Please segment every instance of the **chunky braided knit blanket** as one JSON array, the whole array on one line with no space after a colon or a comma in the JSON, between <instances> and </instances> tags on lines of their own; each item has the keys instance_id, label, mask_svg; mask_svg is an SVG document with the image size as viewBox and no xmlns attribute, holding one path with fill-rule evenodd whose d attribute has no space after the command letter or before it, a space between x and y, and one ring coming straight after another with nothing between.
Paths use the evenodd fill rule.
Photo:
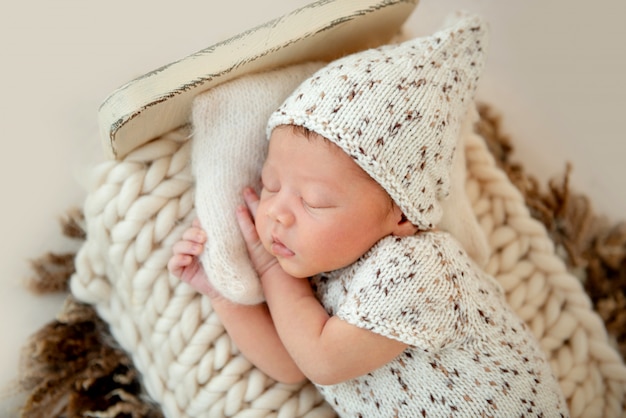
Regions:
<instances>
[{"instance_id":1,"label":"chunky braided knit blanket","mask_svg":"<svg viewBox=\"0 0 626 418\"><path fill-rule=\"evenodd\" d=\"M184 127L172 131L144 145L117 161L107 161L95 168L93 185L85 203L87 238L76 259L76 271L71 281L71 291L77 299L94 306L121 347L129 353L148 393L162 408L167 417L232 416L332 417L334 413L311 384L290 386L276 383L255 368L239 354L213 312L207 299L169 275L166 268L172 245L195 216L194 203L194 184L189 165L192 137L190 129ZM527 322L547 353L566 397L573 417L622 417L626 388L626 369L620 357L609 343L603 322L595 312L578 279L568 273L543 225L531 217L521 194L497 165L480 135L473 133L466 138L465 155L468 168L466 190L481 227L488 239L490 254L486 268L502 285L513 308Z\"/></svg>"}]
</instances>

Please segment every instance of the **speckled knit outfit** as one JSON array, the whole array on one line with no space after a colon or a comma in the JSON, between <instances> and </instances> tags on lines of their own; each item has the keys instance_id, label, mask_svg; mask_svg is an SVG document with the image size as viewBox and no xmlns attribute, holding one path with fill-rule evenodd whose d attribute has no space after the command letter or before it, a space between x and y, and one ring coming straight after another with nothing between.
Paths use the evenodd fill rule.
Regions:
<instances>
[{"instance_id":1,"label":"speckled knit outfit","mask_svg":"<svg viewBox=\"0 0 626 418\"><path fill-rule=\"evenodd\" d=\"M360 52L331 62L302 83L269 118L267 128L268 138L274 128L280 125L300 125L323 136L340 147L354 159L357 164L386 190L411 222L423 229L430 229L436 225L443 213L439 202L449 194L451 165L461 125L472 99L485 62L485 50L487 46L487 26L479 17L461 15L445 29L427 37L414 39L398 45L388 45Z\"/></svg>"},{"instance_id":2,"label":"speckled knit outfit","mask_svg":"<svg viewBox=\"0 0 626 418\"><path fill-rule=\"evenodd\" d=\"M565 401L543 353L527 327L508 307L498 286L492 279L476 268L453 238L442 232L426 232L407 238L386 237L356 263L344 269L311 279L316 294L328 312L352 324L405 343L411 346L388 364L366 375L332 386L318 386L324 397L342 417L478 417L485 416L510 417L568 417Z\"/></svg>"},{"instance_id":3,"label":"speckled knit outfit","mask_svg":"<svg viewBox=\"0 0 626 418\"><path fill-rule=\"evenodd\" d=\"M421 230L417 235L403 238L385 237L354 264L343 269L312 278L311 282L318 298L328 312L351 324L405 343L409 346L400 356L384 366L363 376L336 385L318 387L328 401L342 417L479 417L483 416L514 417L528 416L557 417L569 415L561 391L538 344L524 324L507 305L498 284L474 265L452 236L434 230L442 215L441 201L449 194L452 161L462 121L470 105L485 62L487 26L479 17L461 14L450 20L444 29L430 36L362 52L332 62L299 86L269 119L268 134L277 126L285 124L301 125L327 138L352 157L357 164L385 189L409 220Z\"/></svg>"}]
</instances>

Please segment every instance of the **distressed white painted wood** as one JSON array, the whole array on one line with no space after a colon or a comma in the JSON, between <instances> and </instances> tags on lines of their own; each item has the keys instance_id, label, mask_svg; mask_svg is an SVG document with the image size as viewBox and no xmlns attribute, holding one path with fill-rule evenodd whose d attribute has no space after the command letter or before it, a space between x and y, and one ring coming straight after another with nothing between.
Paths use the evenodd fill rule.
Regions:
<instances>
[{"instance_id":1,"label":"distressed white painted wood","mask_svg":"<svg viewBox=\"0 0 626 418\"><path fill-rule=\"evenodd\" d=\"M105 151L109 157L120 159L137 147L171 130L188 123L192 101L195 96L214 86L243 74L305 61L328 60L352 52L386 43L398 32L417 4L419 0L320 0L281 17L146 74L124 85L112 93L102 104L99 111L99 124Z\"/></svg>"}]
</instances>

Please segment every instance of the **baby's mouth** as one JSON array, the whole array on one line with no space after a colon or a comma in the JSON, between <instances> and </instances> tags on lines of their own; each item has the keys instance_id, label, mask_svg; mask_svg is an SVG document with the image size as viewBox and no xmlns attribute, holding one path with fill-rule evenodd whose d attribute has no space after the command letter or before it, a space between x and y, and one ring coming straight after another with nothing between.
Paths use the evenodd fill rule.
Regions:
<instances>
[{"instance_id":1,"label":"baby's mouth","mask_svg":"<svg viewBox=\"0 0 626 418\"><path fill-rule=\"evenodd\" d=\"M296 254L287 247L279 240L275 237L272 237L271 248L271 252L274 256L279 257L291 257L295 255Z\"/></svg>"}]
</instances>

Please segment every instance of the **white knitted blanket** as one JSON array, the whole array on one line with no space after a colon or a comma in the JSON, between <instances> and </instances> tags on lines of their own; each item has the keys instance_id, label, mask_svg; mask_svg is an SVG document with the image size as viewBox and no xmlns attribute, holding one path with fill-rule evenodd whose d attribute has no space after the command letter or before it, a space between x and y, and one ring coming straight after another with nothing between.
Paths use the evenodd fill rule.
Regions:
<instances>
[{"instance_id":1,"label":"white knitted blanket","mask_svg":"<svg viewBox=\"0 0 626 418\"><path fill-rule=\"evenodd\" d=\"M194 183L190 171L191 131L182 126L135 150L119 161L106 161L93 169L93 183L84 206L88 236L76 259L77 270L71 281L71 292L81 301L93 304L121 346L130 353L149 395L160 404L167 417L333 417L334 413L311 384L289 386L275 383L254 367L238 353L213 311L208 300L168 274L166 266L173 245L196 215L194 207ZM622 417L626 388L626 369L619 355L609 344L605 328L578 280L567 271L542 225L531 217L522 196L498 167L481 137L472 133L465 140L465 154L468 170L466 188L471 204L488 239L490 254L486 268L502 285L513 308L529 325L551 360L551 364L566 397L573 417Z\"/></svg>"},{"instance_id":2,"label":"white knitted blanket","mask_svg":"<svg viewBox=\"0 0 626 418\"><path fill-rule=\"evenodd\" d=\"M247 249L239 228L235 227L235 210L243 201L241 191L247 186L257 187L262 166L267 153L268 143L265 130L269 116L298 85L321 67L323 63L307 63L278 70L249 75L216 87L197 97L193 104L192 119L194 134L191 157L193 177L196 189L195 200L196 213L205 231L210 238L200 259L213 287L226 297L239 303L254 304L264 300L259 280L247 256Z\"/></svg>"}]
</instances>

